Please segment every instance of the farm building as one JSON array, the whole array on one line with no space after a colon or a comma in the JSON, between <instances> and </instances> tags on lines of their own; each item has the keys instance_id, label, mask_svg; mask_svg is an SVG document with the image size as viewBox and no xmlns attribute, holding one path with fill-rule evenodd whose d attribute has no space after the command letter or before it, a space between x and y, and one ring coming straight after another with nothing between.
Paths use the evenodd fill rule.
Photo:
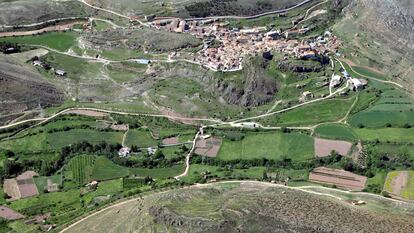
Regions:
<instances>
[{"instance_id":1,"label":"farm building","mask_svg":"<svg viewBox=\"0 0 414 233\"><path fill-rule=\"evenodd\" d=\"M36 61L33 61L33 65L36 66L43 66L43 65L42 61L38 60L34 60Z\"/></svg>"},{"instance_id":2,"label":"farm building","mask_svg":"<svg viewBox=\"0 0 414 233\"><path fill-rule=\"evenodd\" d=\"M155 148L150 147L148 148L147 149L147 153L150 155L154 155L156 153L157 149Z\"/></svg>"},{"instance_id":3,"label":"farm building","mask_svg":"<svg viewBox=\"0 0 414 233\"><path fill-rule=\"evenodd\" d=\"M56 70L55 73L56 75L61 76L65 76L67 74L66 71L62 70Z\"/></svg>"},{"instance_id":4,"label":"farm building","mask_svg":"<svg viewBox=\"0 0 414 233\"><path fill-rule=\"evenodd\" d=\"M128 157L130 155L131 149L128 147L123 147L119 150L118 155L121 157Z\"/></svg>"},{"instance_id":5,"label":"farm building","mask_svg":"<svg viewBox=\"0 0 414 233\"><path fill-rule=\"evenodd\" d=\"M324 167L318 167L313 170L309 175L309 180L312 182L334 185L339 188L356 191L360 191L364 189L367 179L367 177L354 174L354 173L343 170Z\"/></svg>"},{"instance_id":6,"label":"farm building","mask_svg":"<svg viewBox=\"0 0 414 233\"><path fill-rule=\"evenodd\" d=\"M303 100L304 99L308 99L313 97L313 95L310 91L306 91L302 93Z\"/></svg>"},{"instance_id":7,"label":"farm building","mask_svg":"<svg viewBox=\"0 0 414 233\"><path fill-rule=\"evenodd\" d=\"M147 65L151 63L151 61L147 59L138 59L135 61L139 64Z\"/></svg>"},{"instance_id":8,"label":"farm building","mask_svg":"<svg viewBox=\"0 0 414 233\"><path fill-rule=\"evenodd\" d=\"M363 90L367 84L366 80L359 79L353 78L350 79L352 83L352 89L355 91Z\"/></svg>"},{"instance_id":9,"label":"farm building","mask_svg":"<svg viewBox=\"0 0 414 233\"><path fill-rule=\"evenodd\" d=\"M334 75L332 78L331 87L336 87L340 85L342 81L342 77L338 75Z\"/></svg>"}]
</instances>

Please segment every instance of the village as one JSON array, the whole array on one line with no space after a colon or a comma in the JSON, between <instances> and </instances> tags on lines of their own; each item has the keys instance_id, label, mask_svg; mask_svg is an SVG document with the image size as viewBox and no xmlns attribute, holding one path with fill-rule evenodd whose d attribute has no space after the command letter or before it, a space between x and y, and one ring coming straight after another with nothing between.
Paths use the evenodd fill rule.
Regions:
<instances>
[{"instance_id":1,"label":"village","mask_svg":"<svg viewBox=\"0 0 414 233\"><path fill-rule=\"evenodd\" d=\"M314 59L319 55L325 56L329 53L336 53L340 46L340 42L331 32L327 31L322 35L312 39L301 40L297 39L298 36L303 35L310 30L306 27L298 29L292 29L282 32L281 30L269 29L266 27L257 27L244 29L235 28L229 29L228 22L224 22L210 19L198 21L196 20L188 21L177 19L162 19L152 21L151 27L160 30L179 33L188 33L197 37L203 40L204 44L203 48L198 52L194 60L206 67L216 71L236 71L242 69L243 59L249 55L257 55L269 53L276 51L283 53L286 55L292 55L299 59ZM170 59L177 57L178 53L171 53Z\"/></svg>"}]
</instances>

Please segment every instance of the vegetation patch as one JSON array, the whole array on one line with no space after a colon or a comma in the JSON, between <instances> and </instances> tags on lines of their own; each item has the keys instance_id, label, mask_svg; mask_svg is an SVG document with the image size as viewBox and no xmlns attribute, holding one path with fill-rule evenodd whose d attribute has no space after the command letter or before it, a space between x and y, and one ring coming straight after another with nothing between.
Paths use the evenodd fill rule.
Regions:
<instances>
[{"instance_id":1,"label":"vegetation patch","mask_svg":"<svg viewBox=\"0 0 414 233\"><path fill-rule=\"evenodd\" d=\"M0 38L0 42L7 42L28 45L39 45L44 46L61 51L66 51L70 48L75 45L76 39L78 35L74 32L49 32L51 33L46 33L38 35L24 36L10 37Z\"/></svg>"},{"instance_id":2,"label":"vegetation patch","mask_svg":"<svg viewBox=\"0 0 414 233\"><path fill-rule=\"evenodd\" d=\"M245 159L252 159L259 158L274 159L289 158L296 161L306 160L314 157L314 142L313 138L305 134L297 133L291 133L274 132L270 133L249 133L241 140L237 141L233 141L226 139L224 139L217 158L224 160ZM296 145L302 145L299 147Z\"/></svg>"},{"instance_id":3,"label":"vegetation patch","mask_svg":"<svg viewBox=\"0 0 414 233\"><path fill-rule=\"evenodd\" d=\"M341 124L321 124L323 125L319 125L315 130L315 133L318 137L332 139L343 140L352 141L356 141L358 138L356 134L354 133L352 129L345 125Z\"/></svg>"}]
</instances>

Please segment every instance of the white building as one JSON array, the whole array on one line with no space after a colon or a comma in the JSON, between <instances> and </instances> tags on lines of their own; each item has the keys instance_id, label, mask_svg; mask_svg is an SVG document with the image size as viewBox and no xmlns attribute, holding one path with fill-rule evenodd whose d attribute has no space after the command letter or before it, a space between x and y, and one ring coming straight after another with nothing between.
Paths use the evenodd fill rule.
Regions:
<instances>
[{"instance_id":1,"label":"white building","mask_svg":"<svg viewBox=\"0 0 414 233\"><path fill-rule=\"evenodd\" d=\"M119 150L118 155L121 157L128 157L130 155L131 149L128 147L123 147Z\"/></svg>"}]
</instances>

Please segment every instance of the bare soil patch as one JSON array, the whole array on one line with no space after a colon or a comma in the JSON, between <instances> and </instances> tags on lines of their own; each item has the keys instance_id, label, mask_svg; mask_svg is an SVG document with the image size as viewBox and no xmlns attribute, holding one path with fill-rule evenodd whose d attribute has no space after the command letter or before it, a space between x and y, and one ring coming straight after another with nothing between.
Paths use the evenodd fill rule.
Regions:
<instances>
[{"instance_id":1,"label":"bare soil patch","mask_svg":"<svg viewBox=\"0 0 414 233\"><path fill-rule=\"evenodd\" d=\"M129 128L130 127L126 124L113 124L112 126L111 124L111 129L119 131L127 131Z\"/></svg>"},{"instance_id":2,"label":"bare soil patch","mask_svg":"<svg viewBox=\"0 0 414 233\"><path fill-rule=\"evenodd\" d=\"M3 186L4 192L11 198L7 199L11 201L13 200L17 200L21 198L21 197L20 193L19 188L15 179L5 179Z\"/></svg>"},{"instance_id":3,"label":"bare soil patch","mask_svg":"<svg viewBox=\"0 0 414 233\"><path fill-rule=\"evenodd\" d=\"M30 197L38 195L39 193L33 179L34 176L38 176L38 174L36 172L32 171L28 171L16 177L16 181L19 188L20 193L22 198Z\"/></svg>"},{"instance_id":4,"label":"bare soil patch","mask_svg":"<svg viewBox=\"0 0 414 233\"><path fill-rule=\"evenodd\" d=\"M195 148L195 153L199 155L210 157L216 157L219 151L221 144L221 139L212 137L205 139L204 138L200 139L197 140Z\"/></svg>"},{"instance_id":5,"label":"bare soil patch","mask_svg":"<svg viewBox=\"0 0 414 233\"><path fill-rule=\"evenodd\" d=\"M177 144L179 143L179 137L168 137L170 138L166 138L162 140L162 144L164 145L168 145Z\"/></svg>"},{"instance_id":6,"label":"bare soil patch","mask_svg":"<svg viewBox=\"0 0 414 233\"><path fill-rule=\"evenodd\" d=\"M15 220L24 218L24 215L21 214L5 206L0 206L0 217L9 220Z\"/></svg>"},{"instance_id":7,"label":"bare soil patch","mask_svg":"<svg viewBox=\"0 0 414 233\"><path fill-rule=\"evenodd\" d=\"M313 182L334 185L339 188L356 191L360 191L364 189L368 177L358 175L344 170L328 168L324 167L318 167L313 170L309 175L309 180Z\"/></svg>"},{"instance_id":8,"label":"bare soil patch","mask_svg":"<svg viewBox=\"0 0 414 233\"><path fill-rule=\"evenodd\" d=\"M336 151L338 154L343 155L347 155L350 150L352 147L352 143L346 141L334 140L325 139L315 138L314 142L315 154L318 157L325 157L330 155L332 150Z\"/></svg>"},{"instance_id":9,"label":"bare soil patch","mask_svg":"<svg viewBox=\"0 0 414 233\"><path fill-rule=\"evenodd\" d=\"M88 116L97 117L104 117L108 115L107 113L97 111L89 110L71 110L65 113L70 114L75 114Z\"/></svg>"}]
</instances>

